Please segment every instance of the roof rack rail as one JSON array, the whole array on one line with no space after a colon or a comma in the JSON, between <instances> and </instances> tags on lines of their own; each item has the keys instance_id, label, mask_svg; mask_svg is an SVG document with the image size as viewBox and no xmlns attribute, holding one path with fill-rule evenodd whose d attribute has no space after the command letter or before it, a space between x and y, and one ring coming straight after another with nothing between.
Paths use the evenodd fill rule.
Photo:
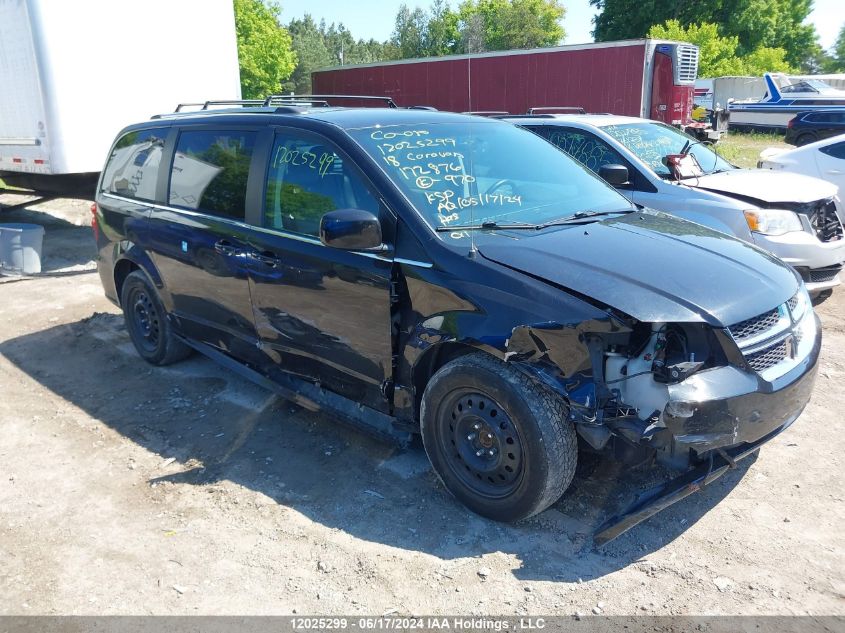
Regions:
<instances>
[{"instance_id":1,"label":"roof rack rail","mask_svg":"<svg viewBox=\"0 0 845 633\"><path fill-rule=\"evenodd\" d=\"M461 112L461 114L491 117L502 116L508 116L511 114L506 111L482 110L480 111L467 111Z\"/></svg>"},{"instance_id":2,"label":"roof rack rail","mask_svg":"<svg viewBox=\"0 0 845 633\"><path fill-rule=\"evenodd\" d=\"M495 115L490 115L490 118L503 119L521 119L519 118L532 119L543 118L554 119L556 115L552 114L522 114L510 115L512 114L502 115L497 114Z\"/></svg>"},{"instance_id":3,"label":"roof rack rail","mask_svg":"<svg viewBox=\"0 0 845 633\"><path fill-rule=\"evenodd\" d=\"M174 112L181 112L183 107L200 107L200 110L208 110L210 106L231 105L252 106L263 105L265 101L261 100L252 99L250 100L211 100L203 102L191 102L178 104Z\"/></svg>"},{"instance_id":4,"label":"roof rack rail","mask_svg":"<svg viewBox=\"0 0 845 633\"><path fill-rule=\"evenodd\" d=\"M326 94L292 94L288 95L280 94L275 95L270 95L263 101L263 105L269 106L276 102L280 102L287 104L292 101L296 102L313 103L319 102L328 105L327 99L340 99L375 100L384 102L390 108L399 108L391 97L384 96L362 95Z\"/></svg>"},{"instance_id":5,"label":"roof rack rail","mask_svg":"<svg viewBox=\"0 0 845 633\"><path fill-rule=\"evenodd\" d=\"M587 114L586 110L582 107L574 106L546 106L542 107L534 107L527 110L526 114L531 115L539 113L547 113L551 111L566 111L578 114Z\"/></svg>"},{"instance_id":6,"label":"roof rack rail","mask_svg":"<svg viewBox=\"0 0 845 633\"><path fill-rule=\"evenodd\" d=\"M329 107L329 103L324 99L311 98L303 95L269 95L262 103L263 106L270 107L277 105L300 107Z\"/></svg>"}]
</instances>

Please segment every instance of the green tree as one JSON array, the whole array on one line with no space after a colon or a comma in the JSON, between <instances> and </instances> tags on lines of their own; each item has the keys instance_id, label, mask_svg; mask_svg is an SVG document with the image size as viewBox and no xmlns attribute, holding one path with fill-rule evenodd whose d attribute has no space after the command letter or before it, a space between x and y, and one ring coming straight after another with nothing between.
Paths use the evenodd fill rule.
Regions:
<instances>
[{"instance_id":1,"label":"green tree","mask_svg":"<svg viewBox=\"0 0 845 633\"><path fill-rule=\"evenodd\" d=\"M368 63L398 59L399 53L398 48L389 42L380 42L374 39L365 40L361 39L356 40L343 23L332 23L328 25L322 19L318 25L307 12L302 18L292 19L287 28L292 38L292 46L297 58L296 66L289 80L283 84L283 90L303 94L312 92L311 73L316 70L337 65Z\"/></svg>"},{"instance_id":2,"label":"green tree","mask_svg":"<svg viewBox=\"0 0 845 633\"><path fill-rule=\"evenodd\" d=\"M743 57L738 56L739 40L738 36L721 36L719 27L712 23L693 24L685 28L678 20L669 20L662 24L652 26L646 35L652 38L686 41L695 44L699 47L699 67L698 76L703 77L715 77L729 75L759 75L768 71L790 72L792 69L785 59L785 50L780 48L759 47Z\"/></svg>"},{"instance_id":3,"label":"green tree","mask_svg":"<svg viewBox=\"0 0 845 633\"><path fill-rule=\"evenodd\" d=\"M393 35L391 41L399 50L402 58L413 58L426 56L427 51L426 44L426 34L429 20L425 11L418 7L412 10L405 4L402 4L397 13Z\"/></svg>"},{"instance_id":4,"label":"green tree","mask_svg":"<svg viewBox=\"0 0 845 633\"><path fill-rule=\"evenodd\" d=\"M843 26L838 33L837 39L828 58L823 70L827 72L845 72L845 26Z\"/></svg>"},{"instance_id":5,"label":"green tree","mask_svg":"<svg viewBox=\"0 0 845 633\"><path fill-rule=\"evenodd\" d=\"M790 64L786 57L786 51L780 47L767 47L761 46L741 58L743 71L744 75L760 76L766 72L777 72L794 73L797 69Z\"/></svg>"},{"instance_id":6,"label":"green tree","mask_svg":"<svg viewBox=\"0 0 845 633\"><path fill-rule=\"evenodd\" d=\"M595 18L594 35L597 41L645 37L653 25L676 19L684 28L693 24L712 23L719 25L721 37L737 36L738 40L737 52L738 56L746 56L761 48L784 49L786 62L793 67L800 66L813 56L818 46L814 25L804 23L812 9L812 0L700 0L693 2L682 0L590 0L591 4L601 11Z\"/></svg>"},{"instance_id":7,"label":"green tree","mask_svg":"<svg viewBox=\"0 0 845 633\"><path fill-rule=\"evenodd\" d=\"M477 44L479 29L483 34L483 50L501 50L550 46L558 44L566 35L561 23L565 10L558 0L466 0L460 6L458 12L461 30L467 33L463 39L465 44L472 46L472 52L477 52L477 47L471 44Z\"/></svg>"},{"instance_id":8,"label":"green tree","mask_svg":"<svg viewBox=\"0 0 845 633\"><path fill-rule=\"evenodd\" d=\"M244 98L259 98L271 93L277 93L281 88L281 82L293 72L296 62L296 56L292 49L291 37L279 23L280 6L271 2L266 4L260 0L234 0L235 19L242 93Z\"/></svg>"},{"instance_id":9,"label":"green tree","mask_svg":"<svg viewBox=\"0 0 845 633\"><path fill-rule=\"evenodd\" d=\"M459 28L459 17L457 13L451 10L448 3L444 0L434 0L429 11L429 15L425 35L425 55L430 56L439 56L457 52L460 48L461 36Z\"/></svg>"},{"instance_id":10,"label":"green tree","mask_svg":"<svg viewBox=\"0 0 845 633\"><path fill-rule=\"evenodd\" d=\"M289 79L284 85L284 90L302 94L311 92L311 72L317 69L331 66L336 63L326 46L323 34L309 14L305 14L302 19L292 19L287 28L291 35L293 49L296 53L297 63Z\"/></svg>"}]
</instances>

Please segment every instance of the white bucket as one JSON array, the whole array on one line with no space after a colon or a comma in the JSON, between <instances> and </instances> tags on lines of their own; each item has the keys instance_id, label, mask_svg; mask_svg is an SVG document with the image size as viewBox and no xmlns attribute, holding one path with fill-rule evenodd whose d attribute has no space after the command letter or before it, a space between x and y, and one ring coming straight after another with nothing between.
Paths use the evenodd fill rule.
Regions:
<instances>
[{"instance_id":1,"label":"white bucket","mask_svg":"<svg viewBox=\"0 0 845 633\"><path fill-rule=\"evenodd\" d=\"M0 272L22 275L36 274L41 272L41 258L43 239L45 231L42 225L19 223L15 224L0 224Z\"/></svg>"}]
</instances>

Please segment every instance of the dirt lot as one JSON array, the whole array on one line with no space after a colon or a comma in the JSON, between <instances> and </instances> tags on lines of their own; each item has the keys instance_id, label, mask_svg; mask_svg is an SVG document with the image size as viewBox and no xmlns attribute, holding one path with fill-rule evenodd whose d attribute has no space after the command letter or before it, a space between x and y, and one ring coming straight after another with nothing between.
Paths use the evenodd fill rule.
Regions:
<instances>
[{"instance_id":1,"label":"dirt lot","mask_svg":"<svg viewBox=\"0 0 845 633\"><path fill-rule=\"evenodd\" d=\"M86 203L58 201L27 213L0 212L0 222L30 220L46 224L45 263L49 276L0 284L0 614L386 614L764 614L845 614L845 559L842 386L845 375L845 290L819 308L825 329L823 364L812 403L795 425L716 484L665 511L598 552L591 547L590 533L636 490L654 482L655 473L617 473L606 467L576 484L553 508L520 526L497 525L467 512L437 483L418 444L403 453L290 404L197 356L167 369L147 366L134 352L117 309L104 299L97 274L91 273L92 248Z\"/></svg>"}]
</instances>

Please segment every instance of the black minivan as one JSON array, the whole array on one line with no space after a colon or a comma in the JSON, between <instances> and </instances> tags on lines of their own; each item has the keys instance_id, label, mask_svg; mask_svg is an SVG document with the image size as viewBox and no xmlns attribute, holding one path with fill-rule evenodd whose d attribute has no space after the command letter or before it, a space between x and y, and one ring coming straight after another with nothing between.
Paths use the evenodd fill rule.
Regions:
<instances>
[{"instance_id":1,"label":"black minivan","mask_svg":"<svg viewBox=\"0 0 845 633\"><path fill-rule=\"evenodd\" d=\"M294 400L402 442L419 432L430 461L448 490L475 512L497 520L519 520L546 509L569 487L580 454L597 453L628 463L658 462L685 472L647 500L623 513L596 536L604 542L713 479L792 423L808 402L816 374L822 332L800 279L791 268L754 246L701 226L637 207L561 151L530 132L500 121L418 109L295 107L289 105L166 115L126 128L117 137L97 187L95 217L99 270L106 295L123 309L129 334L141 357L158 366L175 362L194 350Z\"/></svg>"}]
</instances>

